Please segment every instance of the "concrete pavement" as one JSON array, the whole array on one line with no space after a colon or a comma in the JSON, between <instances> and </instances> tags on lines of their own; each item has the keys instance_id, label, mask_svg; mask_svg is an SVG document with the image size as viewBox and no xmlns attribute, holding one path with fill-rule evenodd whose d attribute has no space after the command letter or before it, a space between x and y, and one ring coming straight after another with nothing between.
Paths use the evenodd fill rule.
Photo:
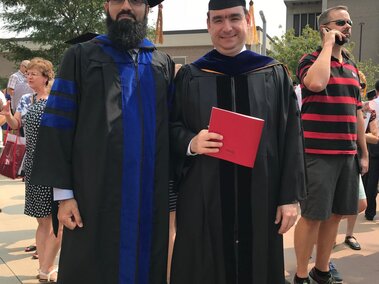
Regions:
<instances>
[{"instance_id":1,"label":"concrete pavement","mask_svg":"<svg viewBox=\"0 0 379 284\"><path fill-rule=\"evenodd\" d=\"M0 207L3 211L0 215L0 284L15 284L26 283L34 284L39 283L36 278L38 266L38 260L31 260L32 253L28 253L24 252L24 248L34 242L34 236L37 223L34 218L29 217L23 214L24 204L24 183L19 180L11 180L0 176ZM342 221L337 239L337 246L332 254L332 258L343 277L346 284L371 283L369 284L379 283L379 221L366 221L362 214L358 218L355 231L355 236L362 246L362 250L358 251L354 251L347 247L343 244L346 225L346 221ZM296 265L293 244L293 229L285 235L285 246L286 272L287 279L292 281ZM310 268L314 265L311 259ZM267 283L270 284L280 284L278 283Z\"/></svg>"}]
</instances>

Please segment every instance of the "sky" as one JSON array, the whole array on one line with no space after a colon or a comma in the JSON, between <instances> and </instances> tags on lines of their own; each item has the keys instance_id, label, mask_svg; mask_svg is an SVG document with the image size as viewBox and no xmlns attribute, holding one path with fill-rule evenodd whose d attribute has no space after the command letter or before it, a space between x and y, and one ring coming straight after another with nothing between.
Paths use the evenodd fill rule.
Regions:
<instances>
[{"instance_id":1,"label":"sky","mask_svg":"<svg viewBox=\"0 0 379 284\"><path fill-rule=\"evenodd\" d=\"M165 0L163 3L163 31L181 30L202 29L206 29L206 15L208 8L208 0ZM267 24L267 32L269 36L280 36L285 32L286 18L286 7L283 0L254 0L255 22L257 26L263 27L262 21L258 11L262 10L265 16ZM155 7L150 15L150 19L151 23L155 23L157 15L157 7ZM250 1L246 0L247 8L249 7L248 2Z\"/></svg>"},{"instance_id":2,"label":"sky","mask_svg":"<svg viewBox=\"0 0 379 284\"><path fill-rule=\"evenodd\" d=\"M202 29L206 29L206 16L208 5L208 0L165 0L163 3L163 31L181 30ZM286 12L286 8L283 0L254 0L255 22L257 26L264 27L258 11L263 10L267 23L267 32L269 36L280 36L285 32ZM26 34L12 34L1 29L3 25L0 20L0 38L17 37L22 37ZM150 24L155 24L157 16L158 7L155 7L149 16L150 20L149 21ZM246 0L248 9L248 4L249 0Z\"/></svg>"}]
</instances>

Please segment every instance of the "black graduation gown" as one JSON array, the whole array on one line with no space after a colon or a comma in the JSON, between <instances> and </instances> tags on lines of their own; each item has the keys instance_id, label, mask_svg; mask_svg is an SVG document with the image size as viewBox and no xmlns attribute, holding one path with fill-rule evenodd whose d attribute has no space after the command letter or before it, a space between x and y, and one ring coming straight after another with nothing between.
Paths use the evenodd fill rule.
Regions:
<instances>
[{"instance_id":1,"label":"black graduation gown","mask_svg":"<svg viewBox=\"0 0 379 284\"><path fill-rule=\"evenodd\" d=\"M184 66L179 72L175 80L176 90L170 127L170 134L178 188L177 217L177 232L173 255L171 280L171 284L279 284L284 283L283 254L282 236L278 234L279 226L274 224L277 206L302 200L305 196L305 174L302 132L296 98L289 78L282 65L274 64L270 67L264 67L239 75L231 76L203 71L192 65ZM207 128L212 105L263 119L265 123L254 169L252 169L204 155L186 156L187 148L191 139L201 130Z\"/></svg>"},{"instance_id":2,"label":"black graduation gown","mask_svg":"<svg viewBox=\"0 0 379 284\"><path fill-rule=\"evenodd\" d=\"M161 284L166 283L166 272L168 228L168 94L172 89L173 63L168 56L156 50L152 44L145 39L141 44L136 62L129 53L116 50L106 36L100 36L92 41L74 46L66 52L42 118L35 158L32 182L64 189L73 189L85 227L72 230L64 229L58 277L58 283L65 284L88 283Z\"/></svg>"}]
</instances>

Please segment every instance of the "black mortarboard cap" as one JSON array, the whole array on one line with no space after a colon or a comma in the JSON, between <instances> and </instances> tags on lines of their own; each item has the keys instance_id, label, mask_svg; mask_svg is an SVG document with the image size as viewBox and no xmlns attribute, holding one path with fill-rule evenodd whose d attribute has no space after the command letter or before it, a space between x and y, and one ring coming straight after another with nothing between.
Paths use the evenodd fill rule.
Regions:
<instances>
[{"instance_id":1,"label":"black mortarboard cap","mask_svg":"<svg viewBox=\"0 0 379 284\"><path fill-rule=\"evenodd\" d=\"M162 2L164 1L162 0L148 0L148 3L150 7L153 7L161 3Z\"/></svg>"},{"instance_id":2,"label":"black mortarboard cap","mask_svg":"<svg viewBox=\"0 0 379 284\"><path fill-rule=\"evenodd\" d=\"M71 44L76 44L88 41L97 36L98 36L98 34L90 32L88 32L68 40L64 43Z\"/></svg>"},{"instance_id":3,"label":"black mortarboard cap","mask_svg":"<svg viewBox=\"0 0 379 284\"><path fill-rule=\"evenodd\" d=\"M369 91L366 93L366 96L367 100L373 100L371 99L375 98L376 94L376 90L374 89Z\"/></svg>"},{"instance_id":4,"label":"black mortarboard cap","mask_svg":"<svg viewBox=\"0 0 379 284\"><path fill-rule=\"evenodd\" d=\"M209 10L219 10L240 6L246 7L246 1L244 0L210 0L209 3Z\"/></svg>"}]
</instances>

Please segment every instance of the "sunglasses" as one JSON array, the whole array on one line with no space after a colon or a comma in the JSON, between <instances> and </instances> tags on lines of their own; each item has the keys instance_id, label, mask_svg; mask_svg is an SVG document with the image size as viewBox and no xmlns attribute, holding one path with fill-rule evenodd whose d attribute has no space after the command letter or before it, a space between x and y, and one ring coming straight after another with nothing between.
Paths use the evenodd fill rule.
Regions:
<instances>
[{"instance_id":1,"label":"sunglasses","mask_svg":"<svg viewBox=\"0 0 379 284\"><path fill-rule=\"evenodd\" d=\"M140 6L144 4L146 4L146 0L128 0L129 4L133 6ZM124 0L106 0L109 2L113 4L114 5L121 5L126 1Z\"/></svg>"},{"instance_id":2,"label":"sunglasses","mask_svg":"<svg viewBox=\"0 0 379 284\"><path fill-rule=\"evenodd\" d=\"M352 20L346 20L338 19L340 20L335 20L327 22L326 24L334 22L337 26L345 26L346 24L350 24L348 25L353 26L353 24Z\"/></svg>"}]
</instances>

